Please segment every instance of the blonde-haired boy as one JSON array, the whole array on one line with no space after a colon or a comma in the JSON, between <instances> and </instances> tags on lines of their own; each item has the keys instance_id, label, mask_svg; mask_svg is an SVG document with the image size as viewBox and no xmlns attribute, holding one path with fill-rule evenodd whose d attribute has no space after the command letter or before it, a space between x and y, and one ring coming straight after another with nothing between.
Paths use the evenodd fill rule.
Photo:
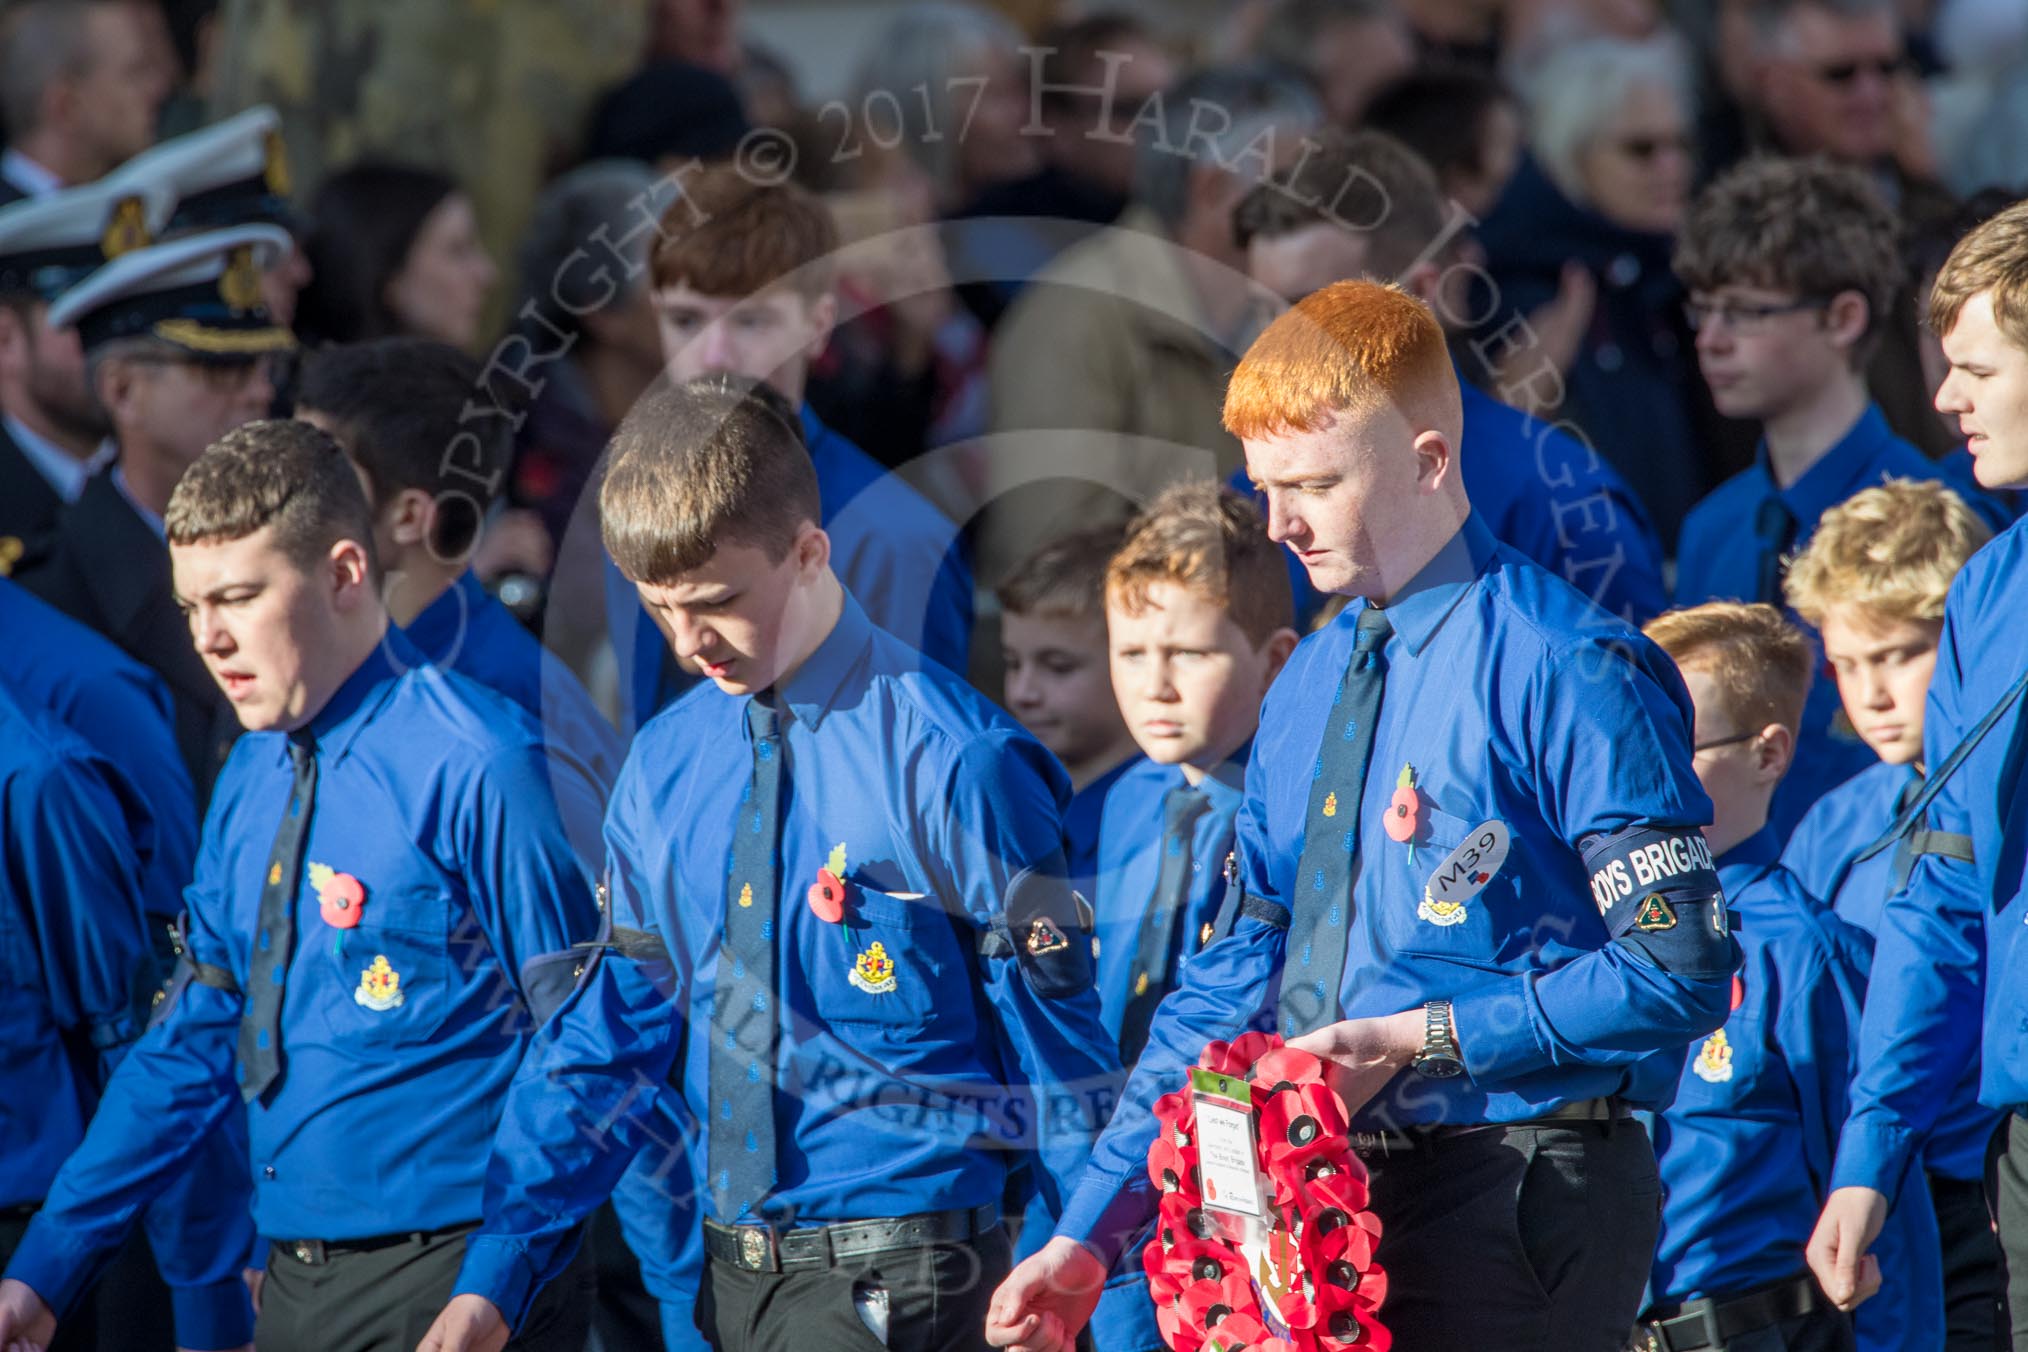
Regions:
<instances>
[{"instance_id":1,"label":"blonde-haired boy","mask_svg":"<svg viewBox=\"0 0 2028 1352\"><path fill-rule=\"evenodd\" d=\"M1936 482L1891 480L1828 512L1811 544L1790 563L1786 586L1788 604L1819 631L1849 721L1881 761L1823 796L1799 824L1783 856L1809 892L1867 934L1877 934L1886 902L1905 883L1922 852L1968 850L1969 841L1940 837L1913 821L1899 838L1874 848L1923 785L1922 753L1926 706L1950 584L1964 564L1989 539L1986 527L1952 490ZM1986 1147L2002 1114L1979 1106L1976 1059L1923 1147L1922 1159L1943 1242L1946 1321L1953 1345L1992 1345L2001 1269L1983 1194Z\"/></svg>"},{"instance_id":2,"label":"blonde-haired boy","mask_svg":"<svg viewBox=\"0 0 2028 1352\"><path fill-rule=\"evenodd\" d=\"M1806 1266L1805 1246L1830 1183L1831 1161L1855 1066L1852 1049L1863 1001L1867 946L1864 934L1827 913L1780 860L1780 842L1768 819L1775 792L1791 761L1815 662L1809 638L1770 604L1711 603L1658 616L1644 632L1676 662L1694 703L1694 768L1713 805L1713 824L1706 832L1745 960L1733 983L1730 1014L1722 1028L1672 1058L1676 1088L1670 1106L1657 1115L1654 1137L1665 1197L1639 1346L1712 1346L1692 1338L1714 1326L1726 1332L1717 1347L1854 1347L1882 1352L1936 1346L1942 1295L1933 1216L1918 1191L1896 1210L1883 1248L1902 1274L1893 1299L1871 1303L1857 1320L1823 1300Z\"/></svg>"}]
</instances>

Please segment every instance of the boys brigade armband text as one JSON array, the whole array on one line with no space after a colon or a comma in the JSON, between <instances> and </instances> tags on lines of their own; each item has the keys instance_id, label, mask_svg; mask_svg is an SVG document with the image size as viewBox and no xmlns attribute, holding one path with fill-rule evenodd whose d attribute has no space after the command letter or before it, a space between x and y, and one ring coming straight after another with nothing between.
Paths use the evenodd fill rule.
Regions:
<instances>
[{"instance_id":1,"label":"boys brigade armband text","mask_svg":"<svg viewBox=\"0 0 2028 1352\"><path fill-rule=\"evenodd\" d=\"M1735 952L1721 887L1708 843L1699 829L1636 827L1583 840L1581 850L1594 900L1612 938L1637 949L1662 969L1684 976L1720 975L1735 967Z\"/></svg>"}]
</instances>

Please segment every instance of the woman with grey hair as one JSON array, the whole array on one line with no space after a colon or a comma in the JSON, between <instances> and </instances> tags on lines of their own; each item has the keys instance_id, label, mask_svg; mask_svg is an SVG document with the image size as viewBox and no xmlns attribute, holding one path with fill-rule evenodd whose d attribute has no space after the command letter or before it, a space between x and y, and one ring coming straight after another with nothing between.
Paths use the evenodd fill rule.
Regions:
<instances>
[{"instance_id":1,"label":"woman with grey hair","mask_svg":"<svg viewBox=\"0 0 2028 1352\"><path fill-rule=\"evenodd\" d=\"M1666 28L1643 40L1599 36L1569 43L1537 64L1522 90L1529 154L1480 230L1495 293L1474 314L1492 314L1488 335L1526 316L1527 330L1509 330L1504 344L1474 350L1501 352L1521 333L1523 345L1494 368L1467 360L1465 375L1507 393L1550 421L1569 421L1633 483L1669 549L1687 509L1722 476L1713 448L1726 440L1702 383L1681 309L1684 294L1670 267L1675 235L1686 211L1694 178L1692 81L1682 40Z\"/></svg>"},{"instance_id":2,"label":"woman with grey hair","mask_svg":"<svg viewBox=\"0 0 2028 1352\"><path fill-rule=\"evenodd\" d=\"M1028 61L1019 53L1023 36L1006 17L978 5L950 0L923 0L902 9L874 35L860 67L851 99L818 110L818 150L843 161L867 150L902 149L929 177L939 211L948 214L965 205L986 187L1032 174L1042 164L1037 146L1022 130L1029 120Z\"/></svg>"}]
</instances>

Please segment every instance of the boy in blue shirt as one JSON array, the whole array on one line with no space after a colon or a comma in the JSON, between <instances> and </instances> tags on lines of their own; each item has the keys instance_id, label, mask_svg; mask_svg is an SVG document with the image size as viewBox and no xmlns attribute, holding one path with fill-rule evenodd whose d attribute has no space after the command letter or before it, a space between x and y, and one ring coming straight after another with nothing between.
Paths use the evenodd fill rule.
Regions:
<instances>
[{"instance_id":1,"label":"boy in blue shirt","mask_svg":"<svg viewBox=\"0 0 2028 1352\"><path fill-rule=\"evenodd\" d=\"M1892 476L1932 480L1946 477L1938 465L1893 433L1867 392L1864 371L1905 277L1895 216L1860 172L1825 162L1762 158L1737 167L1703 190L1682 233L1675 266L1687 289L1700 367L1720 413L1763 423L1763 441L1755 463L1712 490L1687 516L1679 539L1676 596L1679 606L1717 599L1780 604L1781 559L1808 543L1823 513L1855 492ZM1782 841L1815 799L1875 761L1865 742L1838 721L1838 699L1831 681L1813 682L1792 769L1775 796L1770 821ZM1997 504L1977 501L1973 508L2002 525Z\"/></svg>"},{"instance_id":2,"label":"boy in blue shirt","mask_svg":"<svg viewBox=\"0 0 2028 1352\"><path fill-rule=\"evenodd\" d=\"M1226 874L1260 702L1297 642L1287 572L1259 514L1245 498L1208 480L1171 486L1134 522L1106 574L1106 617L1113 689L1131 732L1144 753L1107 794L1100 833L1094 941L1102 1015L1129 1068L1145 1045L1152 1015L1191 957L1213 938L1228 891ZM1162 1346L1137 1249L1130 1245L1124 1271L1112 1278L1093 1318L1094 1339L1101 1352L1150 1352Z\"/></svg>"},{"instance_id":3,"label":"boy in blue shirt","mask_svg":"<svg viewBox=\"0 0 2028 1352\"><path fill-rule=\"evenodd\" d=\"M665 1083L693 1130L666 1200L664 1248L642 1256L671 1347L695 1345L700 1333L725 1352L790 1346L976 1348L991 1286L1012 1259L1000 1205L1015 1167L1032 1169L1048 1229L1117 1090L1117 1059L1099 1020L1086 932L1063 878L1060 813L1068 785L1049 753L957 677L875 626L832 571L816 483L786 404L768 390L719 377L651 391L620 426L600 494L604 541L684 660L709 679L641 729L616 788L606 828L612 939L545 1031L542 1049L517 1085L491 1165L488 1211L453 1300L422 1345L440 1352L496 1347L525 1320L531 1293L567 1259L573 1227L614 1188L644 1142L645 1110Z\"/></svg>"},{"instance_id":4,"label":"boy in blue shirt","mask_svg":"<svg viewBox=\"0 0 2028 1352\"><path fill-rule=\"evenodd\" d=\"M1072 796L1063 817L1066 856L1074 888L1087 897L1094 895L1102 814L1109 791L1138 759L1136 746L1121 714L1110 680L1104 588L1107 565L1124 537L1122 525L1088 527L1052 540L1023 560L998 587L1005 705L1018 721L1057 758L1069 776Z\"/></svg>"},{"instance_id":5,"label":"boy in blue shirt","mask_svg":"<svg viewBox=\"0 0 2028 1352\"><path fill-rule=\"evenodd\" d=\"M1903 810L1922 788L1924 713L1950 581L1990 534L1953 491L1939 483L1896 479L1861 492L1826 514L1809 548L1791 562L1784 586L1791 606L1820 632L1849 722L1882 760L1821 798L1791 836L1783 859L1811 895L1831 904L1842 919L1872 935L1879 931L1882 910L1924 853L1968 848L1968 842L1938 838L1913 819L1890 837ZM1977 1060L1954 1087L1953 1100L1921 1151L1943 1244L1949 1347L1988 1352L1994 1343L1999 1291L1999 1256L1982 1192L1987 1146L2003 1114L1979 1106Z\"/></svg>"},{"instance_id":6,"label":"boy in blue shirt","mask_svg":"<svg viewBox=\"0 0 2028 1352\"><path fill-rule=\"evenodd\" d=\"M1897 1350L1941 1346L1941 1294L1933 1217L1919 1193L1900 1209L1891 1261L1902 1267L1897 1299L1868 1305L1862 1327L1827 1301L1805 1266L1804 1246L1830 1179L1832 1153L1846 1108L1867 956L1865 935L1824 912L1778 861L1779 847L1767 824L1767 807L1788 764L1814 661L1809 640L1771 606L1712 603L1663 615L1644 630L1679 666L1695 707L1693 764L1714 808L1707 834L1746 962L1733 979L1731 1010L1723 1026L1673 1060L1678 1077L1673 1102L1656 1116L1655 1142L1664 1188L1662 1222L1640 1335L1663 1347Z\"/></svg>"},{"instance_id":7,"label":"boy in blue shirt","mask_svg":"<svg viewBox=\"0 0 2028 1352\"><path fill-rule=\"evenodd\" d=\"M329 432L346 451L374 512L374 545L389 617L427 658L512 700L538 722L558 775L576 774L605 789L617 774L625 747L572 672L491 595L467 565L487 512L504 484L510 451L505 421L489 414L466 419L481 374L475 360L447 345L422 339L394 338L322 349L305 359L298 386L296 417ZM588 801L589 811L565 823L591 871L600 855L602 798Z\"/></svg>"}]
</instances>

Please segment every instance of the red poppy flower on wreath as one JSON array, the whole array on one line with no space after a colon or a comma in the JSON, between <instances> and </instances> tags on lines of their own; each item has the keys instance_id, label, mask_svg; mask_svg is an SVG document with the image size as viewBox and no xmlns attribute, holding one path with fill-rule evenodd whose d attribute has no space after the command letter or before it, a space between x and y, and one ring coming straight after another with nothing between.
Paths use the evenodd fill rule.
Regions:
<instances>
[{"instance_id":1,"label":"red poppy flower on wreath","mask_svg":"<svg viewBox=\"0 0 2028 1352\"><path fill-rule=\"evenodd\" d=\"M1362 1179L1365 1169L1350 1153L1344 1138L1325 1136L1309 1147L1288 1150L1269 1173L1275 1191L1274 1203L1281 1208L1296 1205L1307 1195L1307 1185L1317 1179L1343 1175Z\"/></svg>"},{"instance_id":2,"label":"red poppy flower on wreath","mask_svg":"<svg viewBox=\"0 0 2028 1352\"><path fill-rule=\"evenodd\" d=\"M1303 1151L1329 1139L1343 1139L1349 1128L1341 1099L1321 1084L1307 1083L1273 1091L1259 1110L1259 1143L1271 1168L1292 1151Z\"/></svg>"},{"instance_id":3,"label":"red poppy flower on wreath","mask_svg":"<svg viewBox=\"0 0 2028 1352\"><path fill-rule=\"evenodd\" d=\"M1187 1153L1168 1140L1158 1140L1150 1152L1148 1169L1151 1180L1159 1190L1165 1193L1185 1193L1195 1199L1199 1192L1194 1149Z\"/></svg>"},{"instance_id":4,"label":"red poppy flower on wreath","mask_svg":"<svg viewBox=\"0 0 2028 1352\"><path fill-rule=\"evenodd\" d=\"M1305 1085L1321 1085L1325 1083L1324 1064L1313 1054L1290 1047L1278 1046L1261 1055L1252 1067L1254 1084L1261 1090L1272 1091ZM1341 1103L1339 1113L1341 1117L1346 1116Z\"/></svg>"},{"instance_id":5,"label":"red poppy flower on wreath","mask_svg":"<svg viewBox=\"0 0 2028 1352\"><path fill-rule=\"evenodd\" d=\"M1177 1303L1182 1314L1209 1337L1213 1335L1225 1319L1238 1313L1257 1318L1259 1307L1250 1279L1241 1271L1235 1271L1218 1280L1201 1280L1184 1287Z\"/></svg>"},{"instance_id":6,"label":"red poppy flower on wreath","mask_svg":"<svg viewBox=\"0 0 2028 1352\"><path fill-rule=\"evenodd\" d=\"M1194 1145L1194 1116L1189 1099L1181 1091L1162 1095L1153 1106L1153 1113L1164 1126L1160 1138L1168 1140L1181 1147Z\"/></svg>"}]
</instances>

